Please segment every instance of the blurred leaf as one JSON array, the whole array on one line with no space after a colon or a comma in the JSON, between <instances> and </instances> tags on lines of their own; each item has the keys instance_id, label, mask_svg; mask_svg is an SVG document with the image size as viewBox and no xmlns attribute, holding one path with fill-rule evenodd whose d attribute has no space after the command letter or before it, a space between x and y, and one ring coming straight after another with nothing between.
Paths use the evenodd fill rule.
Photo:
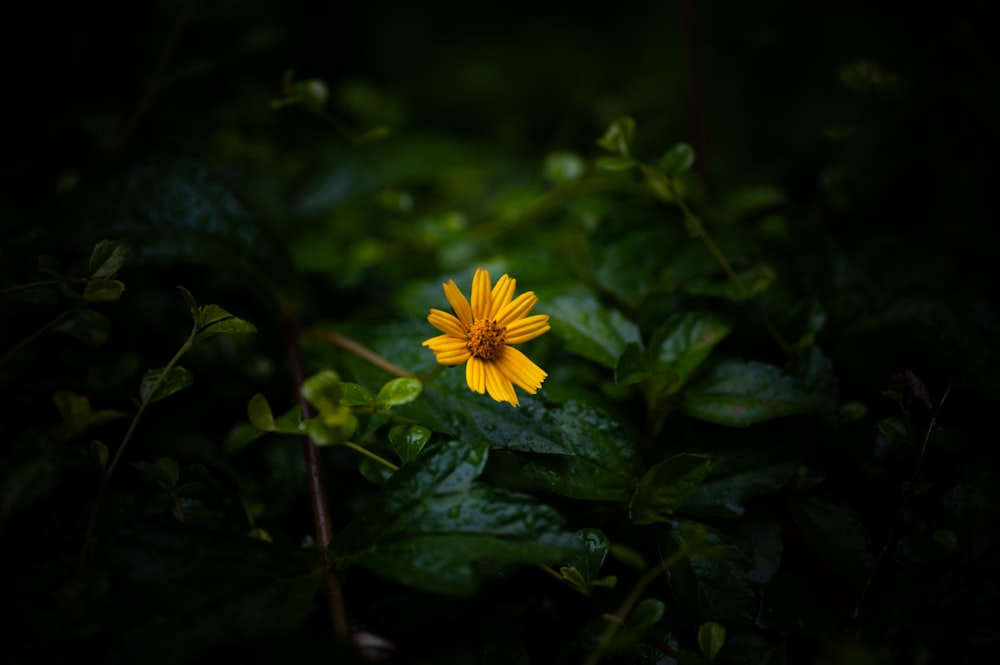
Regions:
<instances>
[{"instance_id":1,"label":"blurred leaf","mask_svg":"<svg viewBox=\"0 0 1000 665\"><path fill-rule=\"evenodd\" d=\"M695 491L704 477L712 461L708 456L686 453L669 457L653 466L639 482L629 505L629 517L635 524L648 524L665 521L685 499Z\"/></svg>"},{"instance_id":2,"label":"blurred leaf","mask_svg":"<svg viewBox=\"0 0 1000 665\"><path fill-rule=\"evenodd\" d=\"M543 174L548 181L556 185L563 185L580 179L586 173L586 163L584 159L574 152L566 151L558 151L549 154L545 159L543 166Z\"/></svg>"},{"instance_id":3,"label":"blurred leaf","mask_svg":"<svg viewBox=\"0 0 1000 665\"><path fill-rule=\"evenodd\" d=\"M651 598L647 598L640 602L635 608L630 615L631 627L635 629L640 630L650 627L660 621L666 611L666 606L662 601Z\"/></svg>"},{"instance_id":4,"label":"blurred leaf","mask_svg":"<svg viewBox=\"0 0 1000 665\"><path fill-rule=\"evenodd\" d=\"M53 332L66 334L76 339L87 346L96 347L105 343L110 338L110 325L108 321L102 314L91 308L82 308L73 310L69 317L54 327Z\"/></svg>"},{"instance_id":5,"label":"blurred leaf","mask_svg":"<svg viewBox=\"0 0 1000 665\"><path fill-rule=\"evenodd\" d=\"M846 581L860 589L873 563L870 539L859 517L851 507L842 502L811 495L796 497L790 504L792 519L802 535L816 554Z\"/></svg>"},{"instance_id":6,"label":"blurred leaf","mask_svg":"<svg viewBox=\"0 0 1000 665\"><path fill-rule=\"evenodd\" d=\"M104 443L98 440L91 440L89 446L89 452L91 456L97 464L100 470L104 471L107 467L109 459L109 449Z\"/></svg>"},{"instance_id":7,"label":"blurred leaf","mask_svg":"<svg viewBox=\"0 0 1000 665\"><path fill-rule=\"evenodd\" d=\"M376 403L389 407L404 404L414 401L423 391L423 384L419 379L411 377L404 377L391 380L382 386L376 397Z\"/></svg>"},{"instance_id":8,"label":"blurred leaf","mask_svg":"<svg viewBox=\"0 0 1000 665\"><path fill-rule=\"evenodd\" d=\"M153 462L134 461L129 464L140 470L159 482L161 486L168 489L176 486L179 478L179 466L176 460L162 456Z\"/></svg>"},{"instance_id":9,"label":"blurred leaf","mask_svg":"<svg viewBox=\"0 0 1000 665\"><path fill-rule=\"evenodd\" d=\"M622 116L611 123L602 138L597 140L597 145L608 151L627 158L630 154L630 149L635 133L635 121L630 117L626 116Z\"/></svg>"},{"instance_id":10,"label":"blurred leaf","mask_svg":"<svg viewBox=\"0 0 1000 665\"><path fill-rule=\"evenodd\" d=\"M96 278L88 281L84 289L83 297L86 302L93 303L98 303L113 302L119 300L125 289L125 285L120 281L107 278Z\"/></svg>"},{"instance_id":11,"label":"blurred leaf","mask_svg":"<svg viewBox=\"0 0 1000 665\"><path fill-rule=\"evenodd\" d=\"M340 402L343 392L339 376L332 370L324 370L307 378L301 386L302 395L316 408L322 418L336 420L340 411Z\"/></svg>"},{"instance_id":12,"label":"blurred leaf","mask_svg":"<svg viewBox=\"0 0 1000 665\"><path fill-rule=\"evenodd\" d=\"M152 398L150 402L156 402L191 385L193 381L193 374L183 367L174 365L164 376L164 369L148 370L142 377L140 388L140 400L145 401L150 395L162 374L163 379Z\"/></svg>"},{"instance_id":13,"label":"blurred leaf","mask_svg":"<svg viewBox=\"0 0 1000 665\"><path fill-rule=\"evenodd\" d=\"M563 530L563 520L555 511L525 495L494 489L476 481L486 464L488 449L485 444L453 442L425 450L417 460L402 467L340 534L337 543L338 559L360 564L391 580L423 590L446 594L469 595L479 586L475 565L480 562L527 563L550 563L573 552L579 546L576 537Z\"/></svg>"},{"instance_id":14,"label":"blurred leaf","mask_svg":"<svg viewBox=\"0 0 1000 665\"><path fill-rule=\"evenodd\" d=\"M686 143L677 143L666 152L660 163L660 168L668 178L673 179L678 177L688 172L695 161L695 154L692 146Z\"/></svg>"},{"instance_id":15,"label":"blurred leaf","mask_svg":"<svg viewBox=\"0 0 1000 665\"><path fill-rule=\"evenodd\" d=\"M181 286L176 287L180 293L182 298L188 306L193 320L194 327L200 327L200 323L201 309L190 291Z\"/></svg>"},{"instance_id":16,"label":"blurred leaf","mask_svg":"<svg viewBox=\"0 0 1000 665\"><path fill-rule=\"evenodd\" d=\"M714 661L725 643L726 631L722 625L714 622L705 622L699 626L697 639L702 655L710 662Z\"/></svg>"},{"instance_id":17,"label":"blurred leaf","mask_svg":"<svg viewBox=\"0 0 1000 665\"><path fill-rule=\"evenodd\" d=\"M690 416L718 424L734 427L745 427L774 418L816 411L823 403L820 398L801 389L792 378L775 366L754 361L731 360L719 364L708 374L684 390L684 399L681 403L681 409Z\"/></svg>"},{"instance_id":18,"label":"blurred leaf","mask_svg":"<svg viewBox=\"0 0 1000 665\"><path fill-rule=\"evenodd\" d=\"M662 561L668 563L672 590L681 612L688 620L700 623L712 621L731 626L749 626L756 606L753 587L746 575L751 566L744 552L720 532L706 525L686 520L675 519L668 522L670 528L658 532L658 544Z\"/></svg>"},{"instance_id":19,"label":"blurred leaf","mask_svg":"<svg viewBox=\"0 0 1000 665\"><path fill-rule=\"evenodd\" d=\"M57 259L51 255L47 254L42 254L37 257L36 270L45 274L58 278L63 276L62 268Z\"/></svg>"},{"instance_id":20,"label":"blurred leaf","mask_svg":"<svg viewBox=\"0 0 1000 665\"><path fill-rule=\"evenodd\" d=\"M398 425L391 428L389 434L390 443L403 464L415 460L431 437L431 430L418 425Z\"/></svg>"},{"instance_id":21,"label":"blurred leaf","mask_svg":"<svg viewBox=\"0 0 1000 665\"><path fill-rule=\"evenodd\" d=\"M636 166L637 162L628 157L613 155L599 157L595 162L595 166L599 169L610 171L621 171L630 169Z\"/></svg>"},{"instance_id":22,"label":"blurred leaf","mask_svg":"<svg viewBox=\"0 0 1000 665\"><path fill-rule=\"evenodd\" d=\"M273 431L275 428L275 422L273 414L266 398L261 394L257 392L250 400L247 407L249 422L256 428L263 431Z\"/></svg>"},{"instance_id":23,"label":"blurred leaf","mask_svg":"<svg viewBox=\"0 0 1000 665\"><path fill-rule=\"evenodd\" d=\"M112 240L102 240L95 247L89 261L88 275L93 279L114 277L124 265L128 256L127 248L120 242Z\"/></svg>"},{"instance_id":24,"label":"blurred leaf","mask_svg":"<svg viewBox=\"0 0 1000 665\"><path fill-rule=\"evenodd\" d=\"M567 349L610 368L614 368L629 342L640 342L639 328L616 310L603 307L593 296L584 291L557 297L547 305L552 331L564 339Z\"/></svg>"}]
</instances>

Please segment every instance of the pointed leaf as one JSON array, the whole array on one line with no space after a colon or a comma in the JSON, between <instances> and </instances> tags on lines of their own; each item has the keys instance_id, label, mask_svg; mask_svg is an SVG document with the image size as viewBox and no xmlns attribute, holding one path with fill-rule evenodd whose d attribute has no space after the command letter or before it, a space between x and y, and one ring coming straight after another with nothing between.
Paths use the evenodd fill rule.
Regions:
<instances>
[{"instance_id":1,"label":"pointed leaf","mask_svg":"<svg viewBox=\"0 0 1000 665\"><path fill-rule=\"evenodd\" d=\"M726 631L724 627L717 623L709 621L699 626L697 639L702 655L710 662L714 661L719 652L725 643Z\"/></svg>"},{"instance_id":2,"label":"pointed leaf","mask_svg":"<svg viewBox=\"0 0 1000 665\"><path fill-rule=\"evenodd\" d=\"M477 481L486 463L489 448L484 444L453 442L426 450L418 459L396 471L381 490L340 534L337 542L339 559L364 566L387 578L422 590L461 595L473 594L479 584L475 565L485 562L510 563L550 563L573 552L578 546L576 538L564 530L562 518L551 508L537 503L529 496L493 489Z\"/></svg>"},{"instance_id":3,"label":"pointed leaf","mask_svg":"<svg viewBox=\"0 0 1000 665\"><path fill-rule=\"evenodd\" d=\"M640 602L635 608L631 614L630 619L632 628L639 630L650 627L660 621L666 610L665 604L660 600L651 598L647 598Z\"/></svg>"},{"instance_id":4,"label":"pointed leaf","mask_svg":"<svg viewBox=\"0 0 1000 665\"><path fill-rule=\"evenodd\" d=\"M193 375L182 366L174 366L164 376L164 369L149 370L142 377L140 388L140 400L145 401L151 396L151 402L158 401L193 384ZM151 395L155 387L155 394ZM156 387L158 382L160 387Z\"/></svg>"},{"instance_id":5,"label":"pointed leaf","mask_svg":"<svg viewBox=\"0 0 1000 665\"><path fill-rule=\"evenodd\" d=\"M275 428L275 420L271 409L266 398L262 394L258 393L251 398L248 404L248 417L252 425L256 428L263 431L273 431Z\"/></svg>"},{"instance_id":6,"label":"pointed leaf","mask_svg":"<svg viewBox=\"0 0 1000 665\"><path fill-rule=\"evenodd\" d=\"M355 383L341 382L342 394L339 403L345 406L360 406L375 407L375 397L367 389L360 385Z\"/></svg>"},{"instance_id":7,"label":"pointed leaf","mask_svg":"<svg viewBox=\"0 0 1000 665\"><path fill-rule=\"evenodd\" d=\"M251 334L257 332L256 326L242 319L235 317L231 317L225 319L219 320L202 329L195 337L195 342L201 341L219 334Z\"/></svg>"},{"instance_id":8,"label":"pointed leaf","mask_svg":"<svg viewBox=\"0 0 1000 665\"><path fill-rule=\"evenodd\" d=\"M638 343L640 339L638 327L619 312L602 306L593 295L585 292L575 292L555 299L548 304L547 309L553 331L566 341L566 349L613 369L629 343Z\"/></svg>"},{"instance_id":9,"label":"pointed leaf","mask_svg":"<svg viewBox=\"0 0 1000 665\"><path fill-rule=\"evenodd\" d=\"M693 454L679 454L668 458L653 466L638 484L629 505L629 516L635 524L647 524L666 521L678 506L697 489L709 467L711 460L708 456Z\"/></svg>"},{"instance_id":10,"label":"pointed leaf","mask_svg":"<svg viewBox=\"0 0 1000 665\"><path fill-rule=\"evenodd\" d=\"M416 459L423 448L429 440L432 434L430 430L418 425L396 425L389 432L390 443L402 462L406 463Z\"/></svg>"},{"instance_id":11,"label":"pointed leaf","mask_svg":"<svg viewBox=\"0 0 1000 665\"><path fill-rule=\"evenodd\" d=\"M127 249L123 243L113 240L102 240L95 247L90 258L88 274L91 278L110 278L117 274L125 264L128 256Z\"/></svg>"},{"instance_id":12,"label":"pointed leaf","mask_svg":"<svg viewBox=\"0 0 1000 665\"><path fill-rule=\"evenodd\" d=\"M631 117L623 116L618 118L610 124L604 135L597 141L597 145L612 153L623 156L628 156L630 153L630 146L633 140L635 131L635 122Z\"/></svg>"},{"instance_id":13,"label":"pointed leaf","mask_svg":"<svg viewBox=\"0 0 1000 665\"><path fill-rule=\"evenodd\" d=\"M668 150L660 162L660 168L668 178L675 178L689 171L695 159L695 154L693 149L688 143L677 143Z\"/></svg>"}]
</instances>

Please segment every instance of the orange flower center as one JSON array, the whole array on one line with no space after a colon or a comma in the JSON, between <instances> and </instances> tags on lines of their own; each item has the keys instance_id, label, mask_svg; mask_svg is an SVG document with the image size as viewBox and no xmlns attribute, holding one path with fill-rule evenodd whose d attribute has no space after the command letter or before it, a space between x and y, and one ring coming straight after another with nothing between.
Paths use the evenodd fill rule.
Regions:
<instances>
[{"instance_id":1,"label":"orange flower center","mask_svg":"<svg viewBox=\"0 0 1000 665\"><path fill-rule=\"evenodd\" d=\"M500 355L505 345L505 336L506 328L498 326L494 320L475 320L469 329L467 345L468 349L473 356L488 361L496 360Z\"/></svg>"}]
</instances>

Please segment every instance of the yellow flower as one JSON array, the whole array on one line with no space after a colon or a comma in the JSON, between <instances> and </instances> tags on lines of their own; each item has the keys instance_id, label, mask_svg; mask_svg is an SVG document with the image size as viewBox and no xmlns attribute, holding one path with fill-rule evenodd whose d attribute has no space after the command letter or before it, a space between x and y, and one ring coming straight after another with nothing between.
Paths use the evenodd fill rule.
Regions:
<instances>
[{"instance_id":1,"label":"yellow flower","mask_svg":"<svg viewBox=\"0 0 1000 665\"><path fill-rule=\"evenodd\" d=\"M516 281L505 274L492 286L489 271L478 267L472 281L471 305L452 279L443 285L443 290L455 314L432 308L427 320L444 334L422 342L434 352L437 362L451 367L466 362L466 379L470 389L481 394L486 392L497 401L505 401L514 406L520 405L513 386L517 385L530 394L536 394L547 374L517 349L512 346L536 338L549 330L548 315L526 316L539 300L532 291L513 298Z\"/></svg>"}]
</instances>

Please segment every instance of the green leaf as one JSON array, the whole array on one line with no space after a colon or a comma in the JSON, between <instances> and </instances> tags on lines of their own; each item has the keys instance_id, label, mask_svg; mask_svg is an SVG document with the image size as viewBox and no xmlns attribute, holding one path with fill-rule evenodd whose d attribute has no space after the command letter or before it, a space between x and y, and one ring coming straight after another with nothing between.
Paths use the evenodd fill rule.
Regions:
<instances>
[{"instance_id":1,"label":"green leaf","mask_svg":"<svg viewBox=\"0 0 1000 665\"><path fill-rule=\"evenodd\" d=\"M161 457L151 463L148 462L136 461L130 463L133 467L138 469L154 479L163 487L168 489L175 487L179 479L179 466L176 460L165 457Z\"/></svg>"},{"instance_id":2,"label":"green leaf","mask_svg":"<svg viewBox=\"0 0 1000 665\"><path fill-rule=\"evenodd\" d=\"M196 324L199 329L205 328L213 323L227 319L232 318L234 315L216 304L210 304L198 309L198 315Z\"/></svg>"},{"instance_id":3,"label":"green leaf","mask_svg":"<svg viewBox=\"0 0 1000 665\"><path fill-rule=\"evenodd\" d=\"M637 478L642 473L643 465L634 443L623 434L619 426L605 414L581 403L569 401L562 408L549 410L547 420L555 425L564 454L550 454L520 455L516 458L521 472L524 476L542 484L545 489L558 494L579 499L603 501L623 501L629 498Z\"/></svg>"},{"instance_id":4,"label":"green leaf","mask_svg":"<svg viewBox=\"0 0 1000 665\"><path fill-rule=\"evenodd\" d=\"M301 387L301 391L306 400L316 408L322 418L326 419L339 420L339 413L340 401L343 393L339 376L332 370L325 370L306 378Z\"/></svg>"},{"instance_id":5,"label":"green leaf","mask_svg":"<svg viewBox=\"0 0 1000 665\"><path fill-rule=\"evenodd\" d=\"M74 310L70 316L53 328L53 332L66 334L76 339L87 346L96 347L106 343L110 336L110 325L107 318L92 308L81 308Z\"/></svg>"},{"instance_id":6,"label":"green leaf","mask_svg":"<svg viewBox=\"0 0 1000 665\"><path fill-rule=\"evenodd\" d=\"M748 362L733 360L720 363L708 374L685 390L681 408L688 415L702 420L732 427L745 427L774 418L815 411L823 405L822 399L801 389L792 378L773 365L754 361Z\"/></svg>"},{"instance_id":7,"label":"green leaf","mask_svg":"<svg viewBox=\"0 0 1000 665\"><path fill-rule=\"evenodd\" d=\"M726 631L724 627L717 623L709 621L699 626L697 638L702 655L710 662L714 661L725 642L726 635Z\"/></svg>"},{"instance_id":8,"label":"green leaf","mask_svg":"<svg viewBox=\"0 0 1000 665\"><path fill-rule=\"evenodd\" d=\"M688 172L693 164L695 159L695 154L693 149L688 143L677 143L666 152L660 163L660 168L667 177L672 179L682 175Z\"/></svg>"},{"instance_id":9,"label":"green leaf","mask_svg":"<svg viewBox=\"0 0 1000 665\"><path fill-rule=\"evenodd\" d=\"M390 429L389 436L390 443L402 462L405 464L416 459L430 438L432 433L429 429L418 425L397 425Z\"/></svg>"},{"instance_id":10,"label":"green leaf","mask_svg":"<svg viewBox=\"0 0 1000 665\"><path fill-rule=\"evenodd\" d=\"M128 258L128 251L124 244L118 241L110 240L102 240L95 247L89 261L88 275L93 279L113 277L121 270Z\"/></svg>"},{"instance_id":11,"label":"green leaf","mask_svg":"<svg viewBox=\"0 0 1000 665\"><path fill-rule=\"evenodd\" d=\"M572 555L564 560L565 568L574 570L579 577L581 584L584 588L600 581L599 575L609 550L609 542L606 535L598 529L589 528L576 531L575 535L581 545Z\"/></svg>"},{"instance_id":12,"label":"green leaf","mask_svg":"<svg viewBox=\"0 0 1000 665\"><path fill-rule=\"evenodd\" d=\"M729 278L721 276L710 278L697 278L684 282L683 287L684 292L692 295L714 297L738 302L747 300L752 298L768 289L777 280L777 272L769 265L761 263L737 272L738 276L745 287L745 291L739 290Z\"/></svg>"},{"instance_id":13,"label":"green leaf","mask_svg":"<svg viewBox=\"0 0 1000 665\"><path fill-rule=\"evenodd\" d=\"M747 575L751 565L744 552L720 532L706 525L687 520L674 519L669 521L670 528L658 531L658 544L662 561L669 567L671 586L682 615L695 622L716 621L731 626L750 626L756 606L753 587Z\"/></svg>"},{"instance_id":14,"label":"green leaf","mask_svg":"<svg viewBox=\"0 0 1000 665\"><path fill-rule=\"evenodd\" d=\"M91 457L102 471L106 470L109 459L109 450L106 444L98 440L91 440L89 444L89 452Z\"/></svg>"},{"instance_id":15,"label":"green leaf","mask_svg":"<svg viewBox=\"0 0 1000 665\"><path fill-rule=\"evenodd\" d=\"M275 428L275 420L271 409L266 398L261 394L257 392L250 400L248 404L248 417L252 425L259 430L266 431L273 431Z\"/></svg>"},{"instance_id":16,"label":"green leaf","mask_svg":"<svg viewBox=\"0 0 1000 665\"><path fill-rule=\"evenodd\" d=\"M659 622L665 613L666 607L664 603L658 599L648 598L640 602L635 608L630 615L631 627L635 629L640 630L650 627Z\"/></svg>"},{"instance_id":17,"label":"green leaf","mask_svg":"<svg viewBox=\"0 0 1000 665\"><path fill-rule=\"evenodd\" d=\"M630 149L635 133L635 123L633 119L627 116L622 116L611 123L603 136L596 141L597 145L612 153L626 157L630 155Z\"/></svg>"},{"instance_id":18,"label":"green leaf","mask_svg":"<svg viewBox=\"0 0 1000 665\"><path fill-rule=\"evenodd\" d=\"M584 159L574 152L566 151L558 151L549 154L546 158L543 165L543 172L546 179L556 185L563 185L580 179L586 173L586 163Z\"/></svg>"},{"instance_id":19,"label":"green leaf","mask_svg":"<svg viewBox=\"0 0 1000 665\"><path fill-rule=\"evenodd\" d=\"M177 288L180 293L182 298L188 306L191 314L193 322L196 327L199 327L199 318L201 314L201 309L192 294L185 288L179 285Z\"/></svg>"},{"instance_id":20,"label":"green leaf","mask_svg":"<svg viewBox=\"0 0 1000 665\"><path fill-rule=\"evenodd\" d=\"M745 503L751 498L779 490L794 478L800 466L798 460L776 459L768 450L752 449L730 449L721 451L713 457L712 465L703 481L681 506L681 510L684 514L702 517L741 517L745 512Z\"/></svg>"},{"instance_id":21,"label":"green leaf","mask_svg":"<svg viewBox=\"0 0 1000 665\"><path fill-rule=\"evenodd\" d=\"M629 343L638 343L640 339L638 327L619 312L602 306L593 295L585 292L578 292L554 298L547 307L553 332L562 337L568 350L613 369Z\"/></svg>"},{"instance_id":22,"label":"green leaf","mask_svg":"<svg viewBox=\"0 0 1000 665\"><path fill-rule=\"evenodd\" d=\"M686 453L672 456L656 464L649 470L638 484L629 506L629 516L635 524L647 524L666 521L679 505L698 488L709 467L712 459L703 455Z\"/></svg>"},{"instance_id":23,"label":"green leaf","mask_svg":"<svg viewBox=\"0 0 1000 665\"><path fill-rule=\"evenodd\" d=\"M125 285L120 281L103 277L89 280L84 288L83 299L90 303L98 303L113 302L119 300L125 289Z\"/></svg>"},{"instance_id":24,"label":"green leaf","mask_svg":"<svg viewBox=\"0 0 1000 665\"><path fill-rule=\"evenodd\" d=\"M486 463L489 451L485 444L453 442L425 450L418 459L398 470L339 535L336 554L341 561L357 563L389 579L418 589L440 593L466 595L474 593L478 586L477 564L488 562L513 564L548 563L570 554L579 546L576 537L563 530L563 519L551 508L537 503L529 496L491 488L477 481Z\"/></svg>"},{"instance_id":25,"label":"green leaf","mask_svg":"<svg viewBox=\"0 0 1000 665\"><path fill-rule=\"evenodd\" d=\"M870 539L859 517L853 509L845 503L805 494L790 503L792 520L815 553L846 581L858 588L863 584L872 566L873 560Z\"/></svg>"},{"instance_id":26,"label":"green leaf","mask_svg":"<svg viewBox=\"0 0 1000 665\"><path fill-rule=\"evenodd\" d=\"M376 403L389 407L409 403L416 399L421 393L423 389L423 384L419 379L411 377L404 377L391 380L382 386L376 397Z\"/></svg>"},{"instance_id":27,"label":"green leaf","mask_svg":"<svg viewBox=\"0 0 1000 665\"><path fill-rule=\"evenodd\" d=\"M644 356L640 355L639 347L630 345L619 359L616 369L616 382L627 384L650 378L651 392L658 395L671 395L677 392L708 356L713 348L731 332L733 326L728 318L708 312L685 312L675 314L654 332Z\"/></svg>"},{"instance_id":28,"label":"green leaf","mask_svg":"<svg viewBox=\"0 0 1000 665\"><path fill-rule=\"evenodd\" d=\"M595 165L598 169L610 171L622 171L630 169L636 166L637 162L629 157L613 155L608 155L597 158Z\"/></svg>"},{"instance_id":29,"label":"green leaf","mask_svg":"<svg viewBox=\"0 0 1000 665\"><path fill-rule=\"evenodd\" d=\"M174 366L164 375L164 368L147 371L142 378L140 388L140 401L145 401L151 396L151 402L158 401L189 386L193 383L193 376L186 368L179 366ZM163 378L154 395L151 394L162 374Z\"/></svg>"},{"instance_id":30,"label":"green leaf","mask_svg":"<svg viewBox=\"0 0 1000 665\"><path fill-rule=\"evenodd\" d=\"M341 384L342 394L340 400L340 404L344 406L364 406L374 408L375 404L375 397L364 387L356 383L342 382Z\"/></svg>"}]
</instances>

